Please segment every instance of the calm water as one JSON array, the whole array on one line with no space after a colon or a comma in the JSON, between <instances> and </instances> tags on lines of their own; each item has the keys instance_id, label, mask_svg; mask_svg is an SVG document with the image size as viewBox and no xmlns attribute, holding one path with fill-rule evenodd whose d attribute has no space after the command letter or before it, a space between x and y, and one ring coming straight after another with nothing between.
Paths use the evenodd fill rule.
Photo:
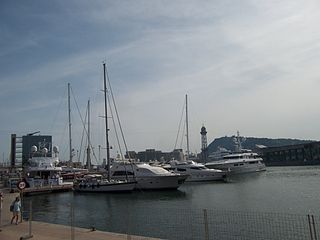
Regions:
<instances>
[{"instance_id":1,"label":"calm water","mask_svg":"<svg viewBox=\"0 0 320 240\"><path fill-rule=\"evenodd\" d=\"M87 227L94 226L100 230L120 232L125 232L132 225L139 223L143 226L154 221L155 226L164 224L168 221L164 216L170 212L175 212L173 221L188 223L194 221L195 217L204 209L233 211L237 212L286 213L303 215L311 213L319 216L320 196L320 166L312 167L289 167L267 168L266 172L233 178L227 183L185 183L176 191L166 191L138 192L118 194L66 193L40 195L25 198L25 205L32 199L33 205L34 220L63 224L70 224L71 205L74 206L74 217L76 226ZM149 231L170 231L167 225L166 230L150 227Z\"/></svg>"}]
</instances>

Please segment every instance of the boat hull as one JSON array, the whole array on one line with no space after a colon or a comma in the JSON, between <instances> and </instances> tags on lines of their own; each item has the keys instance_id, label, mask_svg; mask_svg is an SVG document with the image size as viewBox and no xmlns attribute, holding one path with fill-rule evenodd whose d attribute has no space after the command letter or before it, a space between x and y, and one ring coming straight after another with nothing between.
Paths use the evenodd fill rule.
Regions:
<instances>
[{"instance_id":1,"label":"boat hull","mask_svg":"<svg viewBox=\"0 0 320 240\"><path fill-rule=\"evenodd\" d=\"M219 169L221 170L230 172L230 174L238 174L249 173L265 171L266 169L265 165L263 163L251 164L245 164L241 165L239 164L235 166L235 164L233 163L217 163L211 164L209 163L205 165L205 166L210 169Z\"/></svg>"},{"instance_id":2,"label":"boat hull","mask_svg":"<svg viewBox=\"0 0 320 240\"><path fill-rule=\"evenodd\" d=\"M227 176L226 172L217 172L213 173L206 173L208 174L203 173L199 174L195 174L189 173L190 175L186 180L186 182L197 182L214 181L225 181L225 180Z\"/></svg>"},{"instance_id":3,"label":"boat hull","mask_svg":"<svg viewBox=\"0 0 320 240\"><path fill-rule=\"evenodd\" d=\"M170 175L166 176L160 175L162 176L142 176L140 177L138 176L134 178L132 176L128 176L128 180L134 180L137 182L135 186L135 189L146 190L151 190L172 189L176 189L186 180L188 176L186 175ZM125 176L114 176L113 178L117 180L125 180Z\"/></svg>"},{"instance_id":4,"label":"boat hull","mask_svg":"<svg viewBox=\"0 0 320 240\"><path fill-rule=\"evenodd\" d=\"M94 183L87 183L81 184L83 183L75 184L74 186L74 190L78 192L129 192L133 190L135 188L136 182L117 182L115 183L104 183L98 184Z\"/></svg>"}]
</instances>

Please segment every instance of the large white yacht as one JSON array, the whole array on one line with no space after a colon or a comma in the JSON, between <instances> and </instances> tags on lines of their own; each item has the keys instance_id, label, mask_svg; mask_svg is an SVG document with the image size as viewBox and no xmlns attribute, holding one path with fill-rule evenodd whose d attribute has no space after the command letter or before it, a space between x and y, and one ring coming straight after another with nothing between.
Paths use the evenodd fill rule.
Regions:
<instances>
[{"instance_id":1,"label":"large white yacht","mask_svg":"<svg viewBox=\"0 0 320 240\"><path fill-rule=\"evenodd\" d=\"M179 173L187 174L190 176L185 180L188 182L210 181L222 181L226 180L227 174L227 172L222 170L216 169L210 169L206 167L202 164L189 160L190 161L180 161L172 160L174 161L170 161L170 166L172 171Z\"/></svg>"},{"instance_id":2,"label":"large white yacht","mask_svg":"<svg viewBox=\"0 0 320 240\"><path fill-rule=\"evenodd\" d=\"M263 164L263 159L255 153L251 152L243 152L241 153L236 153L223 156L222 160L214 161L206 163L205 165L207 168L220 169L224 171L228 171L232 173L243 173L256 172L265 171L266 167L264 163Z\"/></svg>"},{"instance_id":3,"label":"large white yacht","mask_svg":"<svg viewBox=\"0 0 320 240\"><path fill-rule=\"evenodd\" d=\"M136 189L154 190L163 189L177 189L180 185L184 183L188 176L187 174L181 174L173 173L168 171L163 168L156 166L152 166L148 164L140 162L118 161L114 161L111 167L111 175L113 179L121 180L136 181Z\"/></svg>"},{"instance_id":4,"label":"large white yacht","mask_svg":"<svg viewBox=\"0 0 320 240\"><path fill-rule=\"evenodd\" d=\"M209 168L220 169L224 171L228 171L232 174L241 173L245 173L265 171L266 167L264 163L262 158L256 153L254 153L250 150L242 148L242 144L245 140L245 138L240 136L239 131L237 131L237 136L235 136L233 140L235 144L235 153L223 155L221 159L214 161L206 163L205 166Z\"/></svg>"},{"instance_id":5,"label":"large white yacht","mask_svg":"<svg viewBox=\"0 0 320 240\"><path fill-rule=\"evenodd\" d=\"M24 170L26 178L27 183L31 188L36 187L50 186L61 185L63 184L63 180L60 175L62 168L56 165L59 163L58 152L58 147L53 147L54 156L50 157L46 156L48 152L47 148L43 148L39 153L36 146L32 146L31 150L32 156L28 161L28 166Z\"/></svg>"}]
</instances>

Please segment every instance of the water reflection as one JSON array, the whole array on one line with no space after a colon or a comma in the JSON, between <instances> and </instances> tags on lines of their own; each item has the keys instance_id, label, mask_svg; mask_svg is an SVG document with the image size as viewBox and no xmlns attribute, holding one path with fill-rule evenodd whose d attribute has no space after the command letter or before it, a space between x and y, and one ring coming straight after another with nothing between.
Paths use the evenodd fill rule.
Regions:
<instances>
[{"instance_id":1,"label":"water reflection","mask_svg":"<svg viewBox=\"0 0 320 240\"><path fill-rule=\"evenodd\" d=\"M229 176L228 175L227 181L228 183L239 182L244 182L253 181L257 180L257 179L265 176L266 172L266 171L262 172L255 172L243 174L233 174Z\"/></svg>"},{"instance_id":2,"label":"water reflection","mask_svg":"<svg viewBox=\"0 0 320 240\"><path fill-rule=\"evenodd\" d=\"M71 204L75 209L75 216L76 226L87 227L95 226L98 230L115 231L124 231L130 224L129 220L144 223L153 221L157 222L168 221L163 218L170 212L177 212L178 216L184 216L184 209L192 210L197 209L217 209L247 212L279 212L305 214L318 211L320 195L320 167L280 167L275 168L267 168L266 172L234 176L227 183L217 182L185 183L177 191L139 191L121 194L99 193L67 193L40 195L25 198L25 206L32 198L34 211L34 220L70 225L70 214Z\"/></svg>"}]
</instances>

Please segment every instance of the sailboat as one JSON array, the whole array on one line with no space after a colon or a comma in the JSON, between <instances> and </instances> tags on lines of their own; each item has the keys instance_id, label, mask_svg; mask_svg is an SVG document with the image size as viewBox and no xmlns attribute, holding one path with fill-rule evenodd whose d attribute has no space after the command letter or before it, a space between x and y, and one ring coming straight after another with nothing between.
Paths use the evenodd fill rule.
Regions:
<instances>
[{"instance_id":1,"label":"sailboat","mask_svg":"<svg viewBox=\"0 0 320 240\"><path fill-rule=\"evenodd\" d=\"M108 170L107 168L108 177L106 178L100 174L88 174L81 178L75 180L74 185L74 190L81 192L125 192L132 191L135 187L136 181L117 180L111 179L110 168L110 149L108 137L108 128L107 105L107 98L106 93L107 95L106 74L106 65L107 64L103 63L104 77L104 95L105 115L106 141L107 158L107 162ZM90 160L88 157L88 164Z\"/></svg>"}]
</instances>

